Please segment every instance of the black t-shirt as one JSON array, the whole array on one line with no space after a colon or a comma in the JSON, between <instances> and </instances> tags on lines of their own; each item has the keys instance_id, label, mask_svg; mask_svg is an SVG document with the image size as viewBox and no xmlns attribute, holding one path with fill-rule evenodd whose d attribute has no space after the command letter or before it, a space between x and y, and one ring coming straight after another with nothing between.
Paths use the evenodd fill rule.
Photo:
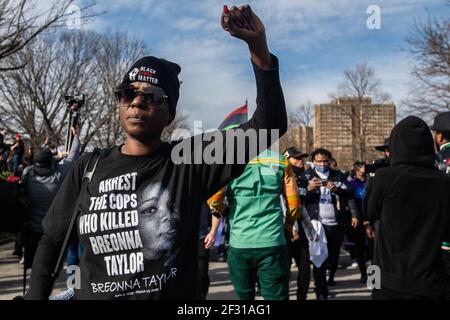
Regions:
<instances>
[{"instance_id":1,"label":"black t-shirt","mask_svg":"<svg viewBox=\"0 0 450 320\"><path fill-rule=\"evenodd\" d=\"M158 152L151 156L134 157L122 154L117 147L111 149L99 164L82 202L80 215L77 224L79 237L85 251L80 270L90 270L82 273L82 290L77 290L77 299L123 298L137 299L158 298L194 298L191 290L195 287L197 262L196 257L197 246L193 245L198 240L201 203L207 198L207 191L201 187L207 184L199 171L200 167L174 165L171 159L172 145L163 144ZM80 186L79 175L86 162L85 156L75 170L74 183L69 187Z\"/></svg>"},{"instance_id":2,"label":"black t-shirt","mask_svg":"<svg viewBox=\"0 0 450 320\"><path fill-rule=\"evenodd\" d=\"M183 155L190 153L194 162L199 147L210 146L211 140L205 134L170 144L164 144L151 156L129 156L122 154L119 147L111 148L100 161L87 193L83 194L81 210L76 226L84 251L80 264L81 289L76 290L76 299L197 299L197 251L201 205L212 195L241 174L246 164L206 164L202 162L198 164L176 163L171 153L179 154L181 147L185 147ZM84 155L77 163L64 182L43 222L44 234L33 265L28 299L44 299L48 297L52 286L50 275L55 265L81 185L82 174L89 155ZM284 100L279 80L277 59L273 57L275 67L271 70L263 71L254 66L257 86L257 108L251 120L240 126L244 131L250 129L280 129L280 136L286 132L287 121ZM228 145L230 139L222 132L222 146ZM246 162L251 156L247 142L244 151ZM224 147L223 161L229 154L228 149ZM234 149L234 157L243 155Z\"/></svg>"}]
</instances>

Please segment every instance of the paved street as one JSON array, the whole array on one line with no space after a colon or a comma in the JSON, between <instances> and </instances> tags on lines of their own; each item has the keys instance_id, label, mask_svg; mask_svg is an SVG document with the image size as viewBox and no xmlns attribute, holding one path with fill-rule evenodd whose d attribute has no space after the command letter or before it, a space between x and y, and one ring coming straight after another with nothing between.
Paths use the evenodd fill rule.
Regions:
<instances>
[{"instance_id":1,"label":"paved street","mask_svg":"<svg viewBox=\"0 0 450 320\"><path fill-rule=\"evenodd\" d=\"M22 294L22 279L23 269L16 257L12 255L13 249L13 243L11 242L0 246L0 300L9 300L17 296ZM338 271L336 276L337 286L330 288L330 293L335 300L352 299L370 299L370 293L368 289L359 283L359 273L357 269L347 269L346 266L350 265L350 260L348 256L343 253L340 260L341 267ZM213 300L235 300L236 297L228 275L227 263L213 262L210 265L210 270L211 284L208 299ZM292 269L290 287L290 299L295 300L297 269L293 264ZM64 280L61 276L55 287L54 293L61 292L65 285ZM314 286L312 281L308 298L315 299L313 291Z\"/></svg>"}]
</instances>

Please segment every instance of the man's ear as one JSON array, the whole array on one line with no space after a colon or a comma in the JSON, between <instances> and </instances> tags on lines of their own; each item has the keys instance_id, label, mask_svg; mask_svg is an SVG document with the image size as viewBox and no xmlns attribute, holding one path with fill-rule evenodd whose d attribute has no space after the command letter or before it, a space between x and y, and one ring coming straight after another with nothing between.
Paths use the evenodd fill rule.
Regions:
<instances>
[{"instance_id":1,"label":"man's ear","mask_svg":"<svg viewBox=\"0 0 450 320\"><path fill-rule=\"evenodd\" d=\"M436 132L435 135L436 139L435 139L439 144L442 143L442 139L443 141L442 137L443 137L441 133L440 132Z\"/></svg>"}]
</instances>

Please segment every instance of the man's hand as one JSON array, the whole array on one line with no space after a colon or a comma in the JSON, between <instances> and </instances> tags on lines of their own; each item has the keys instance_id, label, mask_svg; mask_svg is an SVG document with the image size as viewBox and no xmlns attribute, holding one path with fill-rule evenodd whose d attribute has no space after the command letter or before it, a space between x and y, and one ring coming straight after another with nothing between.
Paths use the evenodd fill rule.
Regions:
<instances>
[{"instance_id":1,"label":"man's hand","mask_svg":"<svg viewBox=\"0 0 450 320\"><path fill-rule=\"evenodd\" d=\"M300 239L298 230L297 230L293 228L292 231L292 240L294 241L298 241Z\"/></svg>"},{"instance_id":2,"label":"man's hand","mask_svg":"<svg viewBox=\"0 0 450 320\"><path fill-rule=\"evenodd\" d=\"M80 132L80 128L78 125L74 127L71 127L71 131L73 136L79 136Z\"/></svg>"},{"instance_id":3,"label":"man's hand","mask_svg":"<svg viewBox=\"0 0 450 320\"><path fill-rule=\"evenodd\" d=\"M293 226L288 223L285 222L284 225L284 229L285 237L290 240L292 240L293 234Z\"/></svg>"},{"instance_id":4,"label":"man's hand","mask_svg":"<svg viewBox=\"0 0 450 320\"><path fill-rule=\"evenodd\" d=\"M307 188L308 192L311 192L321 187L322 186L322 182L316 177L315 177L308 182L308 186Z\"/></svg>"},{"instance_id":5,"label":"man's hand","mask_svg":"<svg viewBox=\"0 0 450 320\"><path fill-rule=\"evenodd\" d=\"M65 152L58 152L58 157L62 160L67 158L68 157L68 153L64 151Z\"/></svg>"},{"instance_id":6,"label":"man's hand","mask_svg":"<svg viewBox=\"0 0 450 320\"><path fill-rule=\"evenodd\" d=\"M240 7L231 7L228 12L222 12L221 21L222 28L233 36L246 42L249 47L253 62L260 68L264 70L272 69L272 60L268 49L266 37L265 28L262 22L256 14L252 10L248 4Z\"/></svg>"},{"instance_id":7,"label":"man's hand","mask_svg":"<svg viewBox=\"0 0 450 320\"><path fill-rule=\"evenodd\" d=\"M357 218L352 218L351 222L351 226L354 228L357 228L359 224L359 219Z\"/></svg>"},{"instance_id":8,"label":"man's hand","mask_svg":"<svg viewBox=\"0 0 450 320\"><path fill-rule=\"evenodd\" d=\"M368 238L372 240L375 238L375 231L374 227L370 224L367 224L365 227L365 231Z\"/></svg>"},{"instance_id":9,"label":"man's hand","mask_svg":"<svg viewBox=\"0 0 450 320\"><path fill-rule=\"evenodd\" d=\"M214 246L216 236L217 235L211 232L207 234L204 241L205 245L205 249L209 249Z\"/></svg>"},{"instance_id":10,"label":"man's hand","mask_svg":"<svg viewBox=\"0 0 450 320\"><path fill-rule=\"evenodd\" d=\"M333 192L337 192L338 190L338 189L332 181L328 181L327 186L328 189Z\"/></svg>"}]
</instances>

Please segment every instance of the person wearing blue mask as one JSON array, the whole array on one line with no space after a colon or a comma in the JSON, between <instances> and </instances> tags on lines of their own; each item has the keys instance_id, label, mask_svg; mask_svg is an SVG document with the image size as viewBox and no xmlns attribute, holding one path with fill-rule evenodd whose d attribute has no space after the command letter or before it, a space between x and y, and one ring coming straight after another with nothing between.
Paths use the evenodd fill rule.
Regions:
<instances>
[{"instance_id":1,"label":"person wearing blue mask","mask_svg":"<svg viewBox=\"0 0 450 320\"><path fill-rule=\"evenodd\" d=\"M314 166L310 169L305 171L300 178L299 186L301 199L310 218L319 222L322 224L326 234L328 250L328 259L319 267L314 266L313 272L316 289L316 293L317 299L322 300L328 299L328 285L336 285L334 278L337 269L340 250L344 237L344 212L348 201L352 201L352 192L348 184L344 175L339 171L330 168L330 162L332 155L330 151L321 148L314 151L311 156ZM326 274L327 265L330 265L330 273L327 283Z\"/></svg>"}]
</instances>

